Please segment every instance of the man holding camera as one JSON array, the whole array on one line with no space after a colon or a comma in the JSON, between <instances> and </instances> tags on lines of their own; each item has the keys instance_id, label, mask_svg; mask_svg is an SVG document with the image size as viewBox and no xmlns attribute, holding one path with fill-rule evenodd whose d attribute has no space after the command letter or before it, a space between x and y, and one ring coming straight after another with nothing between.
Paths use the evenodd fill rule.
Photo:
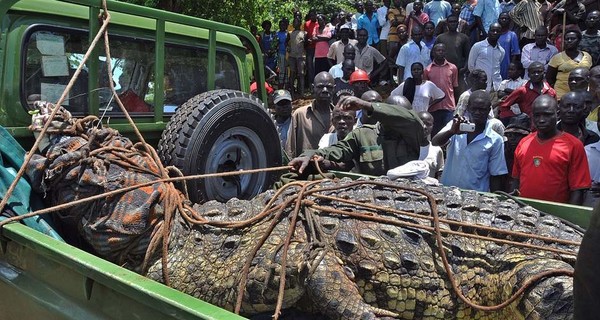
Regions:
<instances>
[{"instance_id":1,"label":"man holding camera","mask_svg":"<svg viewBox=\"0 0 600 320\"><path fill-rule=\"evenodd\" d=\"M457 116L432 138L432 143L435 147L448 144L445 168L440 182L444 185L485 192L500 190L502 186L502 176L508 173L505 160L503 137L494 131L488 118L491 108L491 97L485 90L477 90L470 95L467 106L467 110L470 115L470 123L465 117Z\"/></svg>"}]
</instances>

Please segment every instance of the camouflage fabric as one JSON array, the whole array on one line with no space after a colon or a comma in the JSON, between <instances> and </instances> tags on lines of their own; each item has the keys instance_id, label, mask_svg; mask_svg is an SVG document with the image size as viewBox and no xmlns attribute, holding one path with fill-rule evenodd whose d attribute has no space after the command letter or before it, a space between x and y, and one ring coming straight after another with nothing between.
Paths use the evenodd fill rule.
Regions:
<instances>
[{"instance_id":1,"label":"camouflage fabric","mask_svg":"<svg viewBox=\"0 0 600 320\"><path fill-rule=\"evenodd\" d=\"M117 131L109 128L96 128L89 123L79 135L55 135L50 141L54 141L42 155L35 155L28 167L27 173L39 193L45 194L48 205L58 205L91 196L159 179L159 169L145 150L136 148L130 140L119 135ZM157 183L149 186L128 191L111 197L82 204L62 210L58 215L63 234L72 243L80 244L84 248L108 260L132 269L138 268L145 256L152 235L163 216L163 197L167 188L164 183ZM91 248L84 245L87 241Z\"/></svg>"}]
</instances>

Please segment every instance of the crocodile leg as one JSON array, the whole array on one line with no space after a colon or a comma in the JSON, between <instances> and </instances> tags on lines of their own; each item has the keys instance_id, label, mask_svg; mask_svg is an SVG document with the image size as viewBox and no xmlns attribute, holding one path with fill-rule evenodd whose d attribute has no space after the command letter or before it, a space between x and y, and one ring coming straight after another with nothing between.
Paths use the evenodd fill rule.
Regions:
<instances>
[{"instance_id":1,"label":"crocodile leg","mask_svg":"<svg viewBox=\"0 0 600 320\"><path fill-rule=\"evenodd\" d=\"M530 289L526 291L517 308L524 315L526 320L554 320L573 319L574 310L573 301L573 285L572 278L565 276L557 276L543 279L539 281ZM512 283L516 280L514 288L520 287L526 281L532 277L549 270L562 269L567 269L572 270L571 266L565 262L548 259L536 259L521 263L515 267L516 271L509 282Z\"/></svg>"},{"instance_id":2,"label":"crocodile leg","mask_svg":"<svg viewBox=\"0 0 600 320\"><path fill-rule=\"evenodd\" d=\"M357 286L353 281L353 276L349 269L344 268L341 262L332 254L325 254L307 280L306 290L310 300L318 310L322 312L332 319L364 320L371 319L379 319L388 317L397 318L398 315L389 311L376 308L366 303L361 296Z\"/></svg>"}]
</instances>

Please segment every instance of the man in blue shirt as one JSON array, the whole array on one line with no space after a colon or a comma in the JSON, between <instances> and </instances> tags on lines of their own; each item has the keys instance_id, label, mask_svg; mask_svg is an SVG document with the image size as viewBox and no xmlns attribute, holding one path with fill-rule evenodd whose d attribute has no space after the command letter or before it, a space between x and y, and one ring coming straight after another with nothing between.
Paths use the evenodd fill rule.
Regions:
<instances>
[{"instance_id":1,"label":"man in blue shirt","mask_svg":"<svg viewBox=\"0 0 600 320\"><path fill-rule=\"evenodd\" d=\"M477 27L483 35L483 37L486 37L488 32L491 25L496 22L499 16L500 12L500 5L498 0L481 0L477 2L472 14L475 16L475 20Z\"/></svg>"},{"instance_id":2,"label":"man in blue shirt","mask_svg":"<svg viewBox=\"0 0 600 320\"><path fill-rule=\"evenodd\" d=\"M365 4L365 13L358 18L357 26L357 30L364 29L368 30L368 40L367 44L376 48L377 48L379 41L379 35L378 31L379 23L377 16L375 13L373 2L369 0Z\"/></svg>"},{"instance_id":3,"label":"man in blue shirt","mask_svg":"<svg viewBox=\"0 0 600 320\"><path fill-rule=\"evenodd\" d=\"M491 107L490 95L485 90L479 90L471 93L466 110L470 113L470 120L475 126L474 130L461 129L461 124L468 124L467 119L459 116L433 137L432 142L433 146L441 146L448 143L446 164L442 176L441 183L445 185L485 192L501 190L502 184L502 175L508 174L504 153L504 142L502 137L492 129L488 117Z\"/></svg>"},{"instance_id":4,"label":"man in blue shirt","mask_svg":"<svg viewBox=\"0 0 600 320\"><path fill-rule=\"evenodd\" d=\"M450 3L444 0L434 0L425 4L423 11L429 16L429 21L433 22L437 27L438 22L446 18L450 15L452 11L452 7Z\"/></svg>"}]
</instances>

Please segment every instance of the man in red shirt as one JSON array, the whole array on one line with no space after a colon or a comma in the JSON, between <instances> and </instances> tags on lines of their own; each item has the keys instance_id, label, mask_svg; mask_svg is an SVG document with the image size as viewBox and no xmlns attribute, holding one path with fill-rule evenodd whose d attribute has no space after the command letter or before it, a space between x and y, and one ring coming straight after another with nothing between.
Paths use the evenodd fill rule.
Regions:
<instances>
[{"instance_id":1,"label":"man in red shirt","mask_svg":"<svg viewBox=\"0 0 600 320\"><path fill-rule=\"evenodd\" d=\"M445 93L445 97L441 101L430 106L428 111L433 115L435 114L434 119L438 121L434 123L434 129L431 133L435 134L444 127L447 123L451 121L456 105L454 97L454 92L458 86L458 70L456 66L446 60L446 46L442 43L436 43L433 48L433 60L431 64L424 69L424 79L432 82Z\"/></svg>"},{"instance_id":2,"label":"man in red shirt","mask_svg":"<svg viewBox=\"0 0 600 320\"><path fill-rule=\"evenodd\" d=\"M528 68L528 72L530 80L523 85L515 90L499 102L499 118L502 119L514 117L516 114L525 113L532 119L532 104L540 95L548 95L556 99L556 92L545 80L544 64L540 62L532 62ZM517 104L519 107L516 111L512 105Z\"/></svg>"},{"instance_id":3,"label":"man in red shirt","mask_svg":"<svg viewBox=\"0 0 600 320\"><path fill-rule=\"evenodd\" d=\"M513 186L515 193L524 197L543 200L581 205L583 201L583 192L591 186L591 179L585 151L583 145L580 140L573 136L557 129L557 113L558 105L555 98L548 95L542 95L533 102L533 122L537 131L522 139L515 151L515 156L512 174L514 181Z\"/></svg>"}]
</instances>

